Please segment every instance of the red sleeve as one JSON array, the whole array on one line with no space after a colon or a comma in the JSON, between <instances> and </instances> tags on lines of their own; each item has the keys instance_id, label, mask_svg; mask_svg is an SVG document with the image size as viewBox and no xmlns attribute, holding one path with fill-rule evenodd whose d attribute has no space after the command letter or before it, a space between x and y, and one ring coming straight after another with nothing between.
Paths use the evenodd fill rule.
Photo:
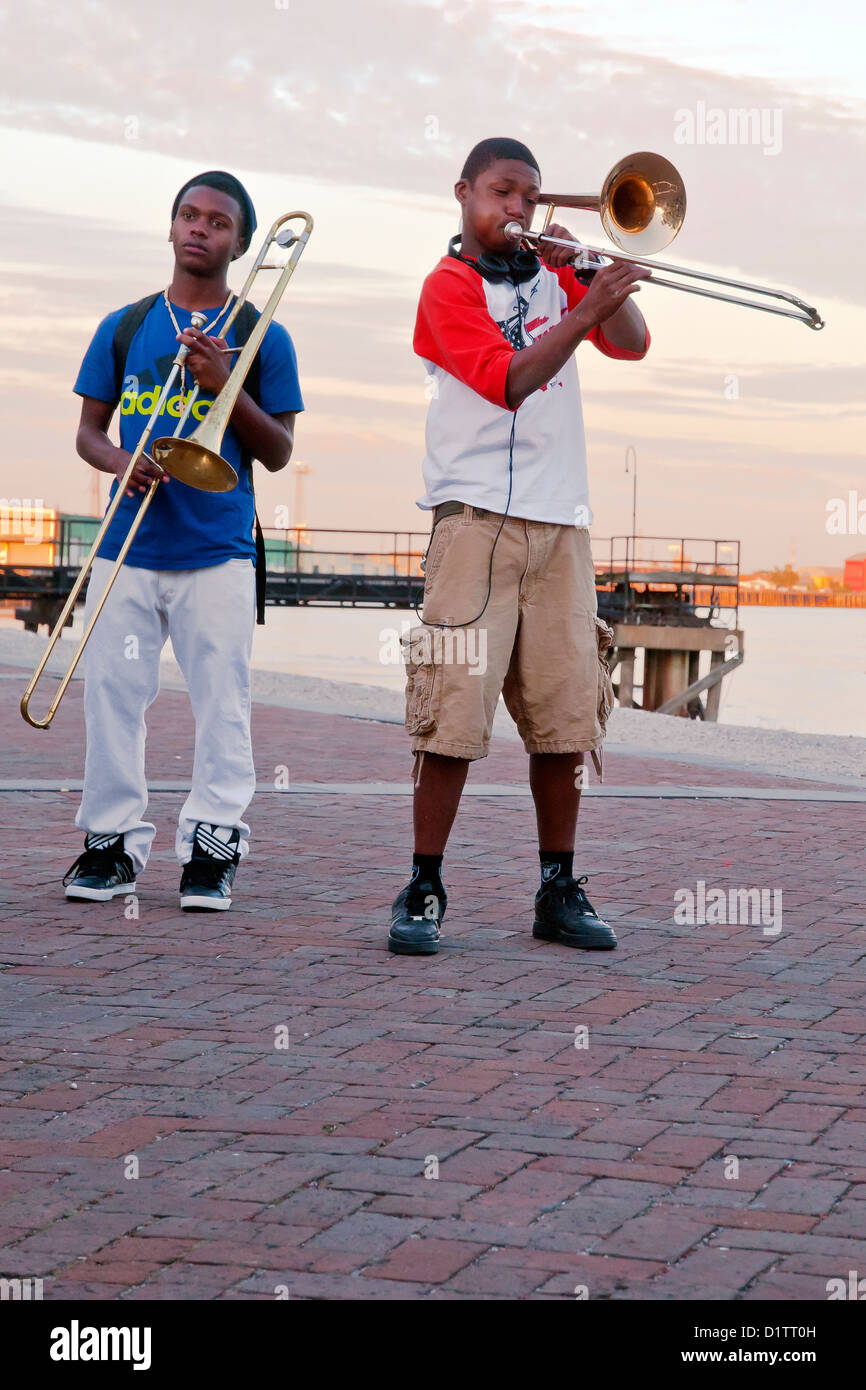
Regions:
<instances>
[{"instance_id":1,"label":"red sleeve","mask_svg":"<svg viewBox=\"0 0 866 1390\"><path fill-rule=\"evenodd\" d=\"M418 308L413 343L415 354L445 370L490 402L504 409L509 409L505 397L506 378L514 350L490 315L480 274L455 258L444 258L424 282Z\"/></svg>"},{"instance_id":2,"label":"red sleeve","mask_svg":"<svg viewBox=\"0 0 866 1390\"><path fill-rule=\"evenodd\" d=\"M614 359L629 360L640 360L647 354L651 341L648 328L646 328L646 339L643 351L633 351L620 348L611 343L604 334L601 325L597 323L587 335L586 341L591 341L605 355ZM574 267L567 266L558 269L556 273L561 286L567 297L568 310L573 309L585 297L589 287L583 284L577 279Z\"/></svg>"}]
</instances>

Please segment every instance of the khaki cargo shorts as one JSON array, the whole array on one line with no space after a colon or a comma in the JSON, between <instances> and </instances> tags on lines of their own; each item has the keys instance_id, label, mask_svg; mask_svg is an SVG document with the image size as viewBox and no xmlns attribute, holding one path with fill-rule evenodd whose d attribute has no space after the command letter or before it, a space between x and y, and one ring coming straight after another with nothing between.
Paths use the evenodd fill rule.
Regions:
<instances>
[{"instance_id":1,"label":"khaki cargo shorts","mask_svg":"<svg viewBox=\"0 0 866 1390\"><path fill-rule=\"evenodd\" d=\"M437 624L465 622L479 614L487 598L491 550L503 516L466 505L435 522L426 557L423 625L413 627L402 639L407 678L405 723L413 752L432 752L473 761L486 756L500 692L529 753L591 752L599 774L606 723L614 703L607 654L613 644L613 631L597 617L597 604L588 528L507 517L494 551L489 602L479 622L450 630Z\"/></svg>"}]
</instances>

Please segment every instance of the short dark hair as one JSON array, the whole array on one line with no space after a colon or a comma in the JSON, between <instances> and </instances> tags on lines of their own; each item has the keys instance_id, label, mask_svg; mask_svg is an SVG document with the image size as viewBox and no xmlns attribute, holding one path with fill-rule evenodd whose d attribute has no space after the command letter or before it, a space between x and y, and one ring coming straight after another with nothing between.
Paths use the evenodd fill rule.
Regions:
<instances>
[{"instance_id":1,"label":"short dark hair","mask_svg":"<svg viewBox=\"0 0 866 1390\"><path fill-rule=\"evenodd\" d=\"M460 177L473 183L480 174L484 172L495 162L502 159L519 160L535 168L540 174L538 162L526 145L514 139L503 137L492 137L481 141L472 149L466 160Z\"/></svg>"},{"instance_id":2,"label":"short dark hair","mask_svg":"<svg viewBox=\"0 0 866 1390\"><path fill-rule=\"evenodd\" d=\"M171 213L172 222L176 216L183 196L193 187L204 186L226 194L236 201L241 212L243 253L247 250L257 225L254 208L249 195L243 185L235 176L220 170L211 170L198 175L188 180L179 191L174 200Z\"/></svg>"}]
</instances>

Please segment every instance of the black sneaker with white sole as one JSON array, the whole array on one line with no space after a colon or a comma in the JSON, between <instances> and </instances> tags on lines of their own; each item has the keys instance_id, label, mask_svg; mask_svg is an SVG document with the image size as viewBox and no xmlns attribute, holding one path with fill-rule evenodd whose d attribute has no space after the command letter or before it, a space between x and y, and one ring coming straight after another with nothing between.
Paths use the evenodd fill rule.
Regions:
<instances>
[{"instance_id":1,"label":"black sneaker with white sole","mask_svg":"<svg viewBox=\"0 0 866 1390\"><path fill-rule=\"evenodd\" d=\"M399 893L392 906L392 919L388 944L390 952L401 954L434 954L438 951L441 933L439 925L444 915L448 899L444 891L434 887L430 881L413 878L409 884Z\"/></svg>"},{"instance_id":2,"label":"black sneaker with white sole","mask_svg":"<svg viewBox=\"0 0 866 1390\"><path fill-rule=\"evenodd\" d=\"M84 901L107 901L118 895L134 892L136 888L136 874L132 859L124 850L124 834L98 834L88 833L85 838L85 849L64 876L65 895L68 899Z\"/></svg>"},{"instance_id":3,"label":"black sneaker with white sole","mask_svg":"<svg viewBox=\"0 0 866 1390\"><path fill-rule=\"evenodd\" d=\"M616 948L617 938L613 929L599 917L582 888L589 879L585 875L577 879L561 876L542 884L536 896L533 936L538 939L556 941L563 945L588 950L610 950Z\"/></svg>"},{"instance_id":4,"label":"black sneaker with white sole","mask_svg":"<svg viewBox=\"0 0 866 1390\"><path fill-rule=\"evenodd\" d=\"M186 911L221 911L232 907L231 889L240 857L238 849L240 835L238 830L199 822L196 828L191 858L183 869L180 887L180 907Z\"/></svg>"}]
</instances>

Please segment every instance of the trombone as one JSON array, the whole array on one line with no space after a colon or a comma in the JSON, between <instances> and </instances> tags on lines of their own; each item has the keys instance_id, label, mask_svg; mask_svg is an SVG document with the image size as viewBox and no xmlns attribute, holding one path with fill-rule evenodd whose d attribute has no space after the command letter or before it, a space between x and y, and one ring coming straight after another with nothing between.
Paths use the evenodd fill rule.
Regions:
<instances>
[{"instance_id":1,"label":"trombone","mask_svg":"<svg viewBox=\"0 0 866 1390\"><path fill-rule=\"evenodd\" d=\"M625 251L627 245L643 253L662 249L676 237L684 222L686 206L685 184L675 166L660 155L640 151L625 157L610 170L598 195L541 194L538 201L548 207L540 232L525 231L518 222L509 222L503 230L511 238L571 247L575 243L545 234L557 206L598 212L605 232L619 249L581 245L573 261L580 271L601 269L602 265L588 258L590 254L622 260L651 269L744 291L750 295L774 298L794 307L788 308L651 275L650 283L799 320L817 331L825 326L818 311L791 293L669 264Z\"/></svg>"},{"instance_id":2,"label":"trombone","mask_svg":"<svg viewBox=\"0 0 866 1390\"><path fill-rule=\"evenodd\" d=\"M199 490L221 492L233 490L239 477L219 452L224 432L250 366L313 229L313 219L308 213L296 210L275 220L221 331L224 337L248 296L260 270L282 271L229 377L202 422L186 440L179 437L199 393L198 385L190 392L173 436L156 439L146 454L148 442L190 349L181 344L153 411L137 443L85 561L53 629L46 648L19 704L23 718L35 728L49 728L111 589L162 478L155 478L142 499L103 591L90 616L79 643L43 718L36 718L28 711L32 694L72 612L104 538L121 503L138 459L144 454L159 465L163 472ZM285 264L266 260L273 246L292 249ZM202 328L208 316L197 311L191 315L192 326ZM296 220L304 222L298 233L283 225Z\"/></svg>"}]
</instances>

